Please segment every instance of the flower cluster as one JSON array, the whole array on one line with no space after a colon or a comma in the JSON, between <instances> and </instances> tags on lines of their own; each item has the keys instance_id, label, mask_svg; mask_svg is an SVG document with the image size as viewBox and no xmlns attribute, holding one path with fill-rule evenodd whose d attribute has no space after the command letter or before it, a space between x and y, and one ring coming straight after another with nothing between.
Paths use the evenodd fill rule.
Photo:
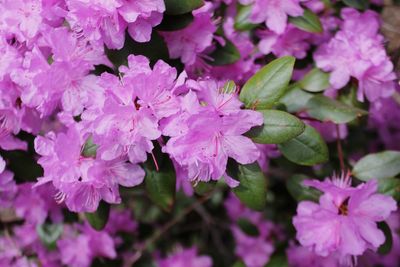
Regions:
<instances>
[{"instance_id":1,"label":"flower cluster","mask_svg":"<svg viewBox=\"0 0 400 267\"><path fill-rule=\"evenodd\" d=\"M397 203L390 197L377 193L377 180L371 180L356 187L351 187L351 181L350 174L343 175L340 177L333 177L322 182L313 180L304 181L305 185L314 187L323 192L319 200L319 204L313 202L307 201L300 202L297 209L297 214L293 219L293 223L297 231L297 238L302 245L310 248L318 255L325 257L332 254L337 254L342 263L346 261L351 262L351 257L361 255L368 249L375 250L384 243L385 237L382 231L377 227L377 223L388 219L391 213L397 209Z\"/></svg>"},{"instance_id":2,"label":"flower cluster","mask_svg":"<svg viewBox=\"0 0 400 267\"><path fill-rule=\"evenodd\" d=\"M265 0L0 0L0 223L0 266L72 266L83 267L96 266L99 257L102 266L236 266L261 267L281 260L293 267L314 266L342 267L379 265L393 267L400 261L400 243L398 217L400 158L400 89L395 61L400 47L391 37L400 23L386 15L387 10L399 8L384 1ZM324 180L303 180L307 177L328 177L336 168L343 172L352 169L351 174Z\"/></svg>"}]
</instances>

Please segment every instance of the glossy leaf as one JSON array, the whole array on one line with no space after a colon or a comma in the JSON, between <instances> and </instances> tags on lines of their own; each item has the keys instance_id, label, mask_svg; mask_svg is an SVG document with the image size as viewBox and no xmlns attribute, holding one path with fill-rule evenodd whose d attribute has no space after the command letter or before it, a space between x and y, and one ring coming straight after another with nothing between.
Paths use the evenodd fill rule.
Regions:
<instances>
[{"instance_id":1,"label":"glossy leaf","mask_svg":"<svg viewBox=\"0 0 400 267\"><path fill-rule=\"evenodd\" d=\"M378 180L378 189L379 193L391 196L398 201L400 201L400 179L396 178L382 178Z\"/></svg>"},{"instance_id":2,"label":"glossy leaf","mask_svg":"<svg viewBox=\"0 0 400 267\"><path fill-rule=\"evenodd\" d=\"M230 176L238 180L239 180L240 184L232 190L240 200L240 201L250 208L256 210L262 210L265 208L266 198L267 181L261 169L257 163L253 163L246 165L234 164L234 167L228 170Z\"/></svg>"},{"instance_id":3,"label":"glossy leaf","mask_svg":"<svg viewBox=\"0 0 400 267\"><path fill-rule=\"evenodd\" d=\"M284 94L291 79L292 74L295 61L295 57L287 56L275 60L265 66L249 79L242 88L240 95L240 100L245 103L246 108L267 109L275 105Z\"/></svg>"},{"instance_id":4,"label":"glossy leaf","mask_svg":"<svg viewBox=\"0 0 400 267\"><path fill-rule=\"evenodd\" d=\"M153 202L166 211L171 211L175 198L176 184L176 179L175 174L171 171L159 171L146 169L145 186L149 196Z\"/></svg>"},{"instance_id":5,"label":"glossy leaf","mask_svg":"<svg viewBox=\"0 0 400 267\"><path fill-rule=\"evenodd\" d=\"M294 85L289 88L287 93L280 99L280 103L284 104L288 112L300 112L305 110L306 108L307 103L314 95L305 91L301 90L298 86Z\"/></svg>"},{"instance_id":6,"label":"glossy leaf","mask_svg":"<svg viewBox=\"0 0 400 267\"><path fill-rule=\"evenodd\" d=\"M274 254L270 259L267 265L264 266L267 267L286 267L290 266L288 264L287 258L285 254Z\"/></svg>"},{"instance_id":7,"label":"glossy leaf","mask_svg":"<svg viewBox=\"0 0 400 267\"><path fill-rule=\"evenodd\" d=\"M97 149L97 145L93 143L93 140L91 135L86 141L85 143L81 154L85 157L96 157Z\"/></svg>"},{"instance_id":8,"label":"glossy leaf","mask_svg":"<svg viewBox=\"0 0 400 267\"><path fill-rule=\"evenodd\" d=\"M322 71L317 68L314 68L304 76L302 80L299 81L299 86L303 89L310 92L321 92L325 90L330 87L329 78L329 74Z\"/></svg>"},{"instance_id":9,"label":"glossy leaf","mask_svg":"<svg viewBox=\"0 0 400 267\"><path fill-rule=\"evenodd\" d=\"M319 18L316 14L311 11L305 8L303 16L293 17L289 17L289 22L296 26L298 28L305 31L313 33L321 33L323 32L323 28L321 22Z\"/></svg>"},{"instance_id":10,"label":"glossy leaf","mask_svg":"<svg viewBox=\"0 0 400 267\"><path fill-rule=\"evenodd\" d=\"M178 15L188 13L194 10L199 8L204 5L204 1L202 0L164 0L166 7L166 11L164 12L168 15Z\"/></svg>"},{"instance_id":11,"label":"glossy leaf","mask_svg":"<svg viewBox=\"0 0 400 267\"><path fill-rule=\"evenodd\" d=\"M101 230L106 226L109 216L110 208L110 204L107 203L103 201L102 200L99 204L98 208L95 212L91 213L85 213L85 216L90 225L96 230L100 231Z\"/></svg>"},{"instance_id":12,"label":"glossy leaf","mask_svg":"<svg viewBox=\"0 0 400 267\"><path fill-rule=\"evenodd\" d=\"M163 19L161 23L161 24L156 27L156 30L165 31L175 31L180 30L185 28L193 22L194 18L194 16L190 13L185 13L187 14L177 15L164 15Z\"/></svg>"},{"instance_id":13,"label":"glossy leaf","mask_svg":"<svg viewBox=\"0 0 400 267\"><path fill-rule=\"evenodd\" d=\"M228 40L225 40L225 45L223 46L219 44L217 44L216 49L208 56L212 59L207 61L210 65L218 66L223 65L233 64L234 63L240 59L240 52L232 42Z\"/></svg>"},{"instance_id":14,"label":"glossy leaf","mask_svg":"<svg viewBox=\"0 0 400 267\"><path fill-rule=\"evenodd\" d=\"M369 0L343 0L344 3L348 6L363 10L367 9L369 6Z\"/></svg>"},{"instance_id":15,"label":"glossy leaf","mask_svg":"<svg viewBox=\"0 0 400 267\"><path fill-rule=\"evenodd\" d=\"M62 235L63 231L63 225L61 224L50 224L44 223L46 224L37 225L36 227L36 231L40 240L44 246L50 250L52 250L56 248L56 243L60 236Z\"/></svg>"},{"instance_id":16,"label":"glossy leaf","mask_svg":"<svg viewBox=\"0 0 400 267\"><path fill-rule=\"evenodd\" d=\"M215 181L212 181L208 182L198 182L194 187L194 191L195 189L196 194L201 195L205 195L213 191L216 185L216 183Z\"/></svg>"},{"instance_id":17,"label":"glossy leaf","mask_svg":"<svg viewBox=\"0 0 400 267\"><path fill-rule=\"evenodd\" d=\"M359 179L365 181L372 179L377 179L388 178L393 177L400 173L400 151L385 151L377 153L370 154L360 159L355 165L352 171L352 174Z\"/></svg>"},{"instance_id":18,"label":"glossy leaf","mask_svg":"<svg viewBox=\"0 0 400 267\"><path fill-rule=\"evenodd\" d=\"M246 235L256 237L260 234L258 229L257 226L250 222L248 219L244 218L240 218L237 220L237 224L239 227Z\"/></svg>"},{"instance_id":19,"label":"glossy leaf","mask_svg":"<svg viewBox=\"0 0 400 267\"><path fill-rule=\"evenodd\" d=\"M231 81L227 81L224 85L223 88L222 93L227 94L228 94L232 93L236 91L237 87L234 81L230 80Z\"/></svg>"},{"instance_id":20,"label":"glossy leaf","mask_svg":"<svg viewBox=\"0 0 400 267\"><path fill-rule=\"evenodd\" d=\"M325 142L319 133L311 126L307 125L304 132L300 135L294 138L289 141L279 145L279 148L283 155L289 160L300 165L311 166L323 163L329 160L329 155L328 148Z\"/></svg>"},{"instance_id":21,"label":"glossy leaf","mask_svg":"<svg viewBox=\"0 0 400 267\"><path fill-rule=\"evenodd\" d=\"M294 175L288 179L286 183L286 186L289 192L294 199L299 202L302 201L307 200L311 201L318 202L321 194L320 191L317 190L313 188L305 186L302 184L304 180L309 179L311 179L309 177L302 175Z\"/></svg>"},{"instance_id":22,"label":"glossy leaf","mask_svg":"<svg viewBox=\"0 0 400 267\"><path fill-rule=\"evenodd\" d=\"M231 266L234 267L246 267L246 266L242 261L238 261L236 262Z\"/></svg>"},{"instance_id":23,"label":"glossy leaf","mask_svg":"<svg viewBox=\"0 0 400 267\"><path fill-rule=\"evenodd\" d=\"M261 126L252 128L246 135L251 138L254 142L264 144L277 144L285 142L299 135L303 132L305 128L305 124L301 120L294 116L288 113L282 111L276 110L262 110L259 112L263 113L264 120L264 124Z\"/></svg>"},{"instance_id":24,"label":"glossy leaf","mask_svg":"<svg viewBox=\"0 0 400 267\"><path fill-rule=\"evenodd\" d=\"M245 31L250 30L256 27L257 25L251 23L249 19L251 13L252 7L252 5L239 5L238 8L237 14L235 18L235 21L234 26L236 30L241 31Z\"/></svg>"},{"instance_id":25,"label":"glossy leaf","mask_svg":"<svg viewBox=\"0 0 400 267\"><path fill-rule=\"evenodd\" d=\"M367 114L367 112L361 109L350 106L322 95L316 95L309 100L307 104L307 109L309 116L317 119L323 121L328 121L333 122L339 124L343 123L347 123L359 117Z\"/></svg>"}]
</instances>

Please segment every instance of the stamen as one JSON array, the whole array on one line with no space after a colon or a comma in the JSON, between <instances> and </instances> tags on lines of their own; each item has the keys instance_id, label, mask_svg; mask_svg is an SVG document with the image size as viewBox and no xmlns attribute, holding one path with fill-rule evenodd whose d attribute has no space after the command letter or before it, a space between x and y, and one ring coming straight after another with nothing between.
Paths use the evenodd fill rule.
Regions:
<instances>
[{"instance_id":1,"label":"stamen","mask_svg":"<svg viewBox=\"0 0 400 267\"><path fill-rule=\"evenodd\" d=\"M154 154L152 153L154 152L151 152L152 158L154 162L156 169L156 171L159 171L159 166Z\"/></svg>"},{"instance_id":2,"label":"stamen","mask_svg":"<svg viewBox=\"0 0 400 267\"><path fill-rule=\"evenodd\" d=\"M338 210L338 214L341 215L347 216L348 214L348 208L349 196L348 199L347 197L339 207Z\"/></svg>"}]
</instances>

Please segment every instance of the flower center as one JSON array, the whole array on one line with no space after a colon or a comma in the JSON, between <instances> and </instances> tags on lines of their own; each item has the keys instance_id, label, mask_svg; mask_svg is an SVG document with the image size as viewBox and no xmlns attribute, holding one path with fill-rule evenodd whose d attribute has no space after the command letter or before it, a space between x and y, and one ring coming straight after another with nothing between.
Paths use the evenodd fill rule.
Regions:
<instances>
[{"instance_id":1,"label":"flower center","mask_svg":"<svg viewBox=\"0 0 400 267\"><path fill-rule=\"evenodd\" d=\"M339 207L338 210L338 214L341 215L347 216L348 214L348 208L349 196L348 199L347 197Z\"/></svg>"}]
</instances>

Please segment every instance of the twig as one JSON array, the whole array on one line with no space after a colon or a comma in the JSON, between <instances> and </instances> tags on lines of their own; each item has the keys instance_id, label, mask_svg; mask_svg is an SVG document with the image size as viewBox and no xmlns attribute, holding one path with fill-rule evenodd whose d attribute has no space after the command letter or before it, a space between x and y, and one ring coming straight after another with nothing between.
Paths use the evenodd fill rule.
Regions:
<instances>
[{"instance_id":1,"label":"twig","mask_svg":"<svg viewBox=\"0 0 400 267\"><path fill-rule=\"evenodd\" d=\"M338 155L340 162L340 166L342 171L345 171L345 166L343 156L343 152L341 143L340 138L340 131L339 124L335 124L336 128L337 138L336 136L337 141L337 145Z\"/></svg>"},{"instance_id":2,"label":"twig","mask_svg":"<svg viewBox=\"0 0 400 267\"><path fill-rule=\"evenodd\" d=\"M197 200L196 202L189 206L181 213L165 224L158 230L137 249L136 253L135 253L129 258L125 261L124 266L125 267L130 267L141 258L144 252L148 249L150 245L157 241L160 237L172 227L176 224L178 223L186 216L194 210L200 205L206 202L214 192L215 191L213 191L208 194Z\"/></svg>"}]
</instances>

